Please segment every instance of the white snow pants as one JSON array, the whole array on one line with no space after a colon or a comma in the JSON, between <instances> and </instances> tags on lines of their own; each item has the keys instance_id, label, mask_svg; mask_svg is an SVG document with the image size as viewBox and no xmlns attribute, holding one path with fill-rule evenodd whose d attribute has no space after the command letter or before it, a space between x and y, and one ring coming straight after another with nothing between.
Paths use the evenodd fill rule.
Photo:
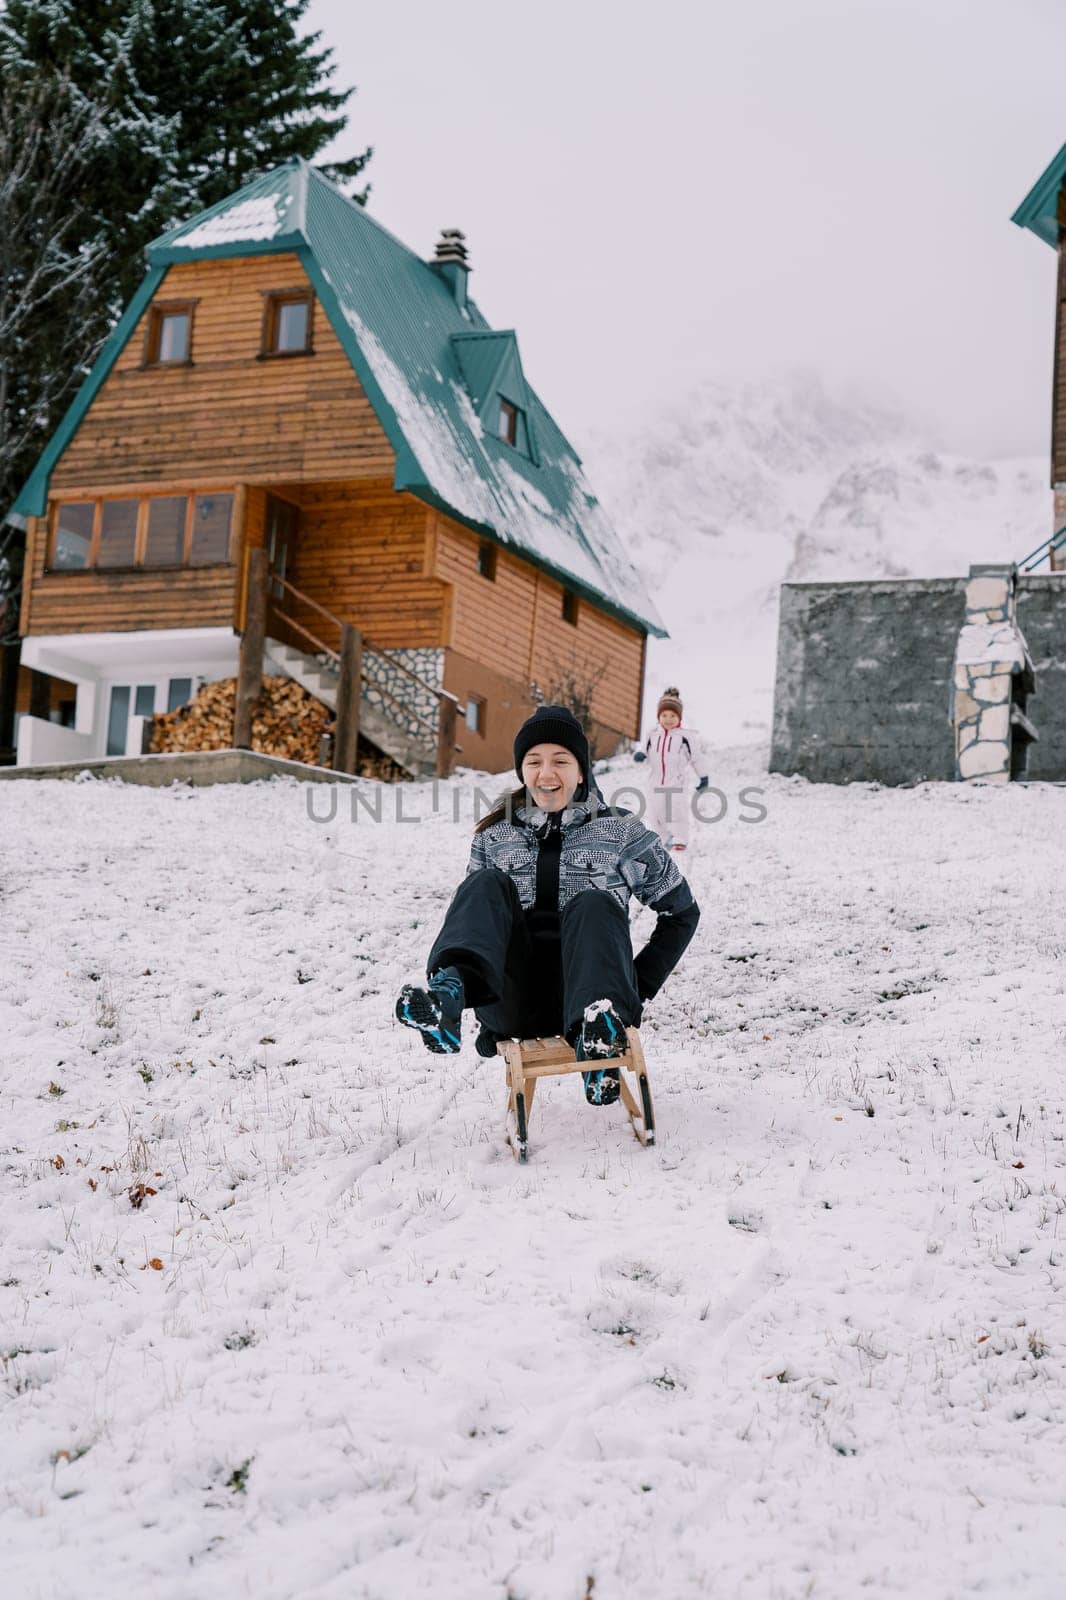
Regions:
<instances>
[{"instance_id":1,"label":"white snow pants","mask_svg":"<svg viewBox=\"0 0 1066 1600\"><path fill-rule=\"evenodd\" d=\"M676 787L648 787L648 807L645 819L647 826L658 833L668 848L678 844L687 846L689 839L691 797L687 789Z\"/></svg>"}]
</instances>

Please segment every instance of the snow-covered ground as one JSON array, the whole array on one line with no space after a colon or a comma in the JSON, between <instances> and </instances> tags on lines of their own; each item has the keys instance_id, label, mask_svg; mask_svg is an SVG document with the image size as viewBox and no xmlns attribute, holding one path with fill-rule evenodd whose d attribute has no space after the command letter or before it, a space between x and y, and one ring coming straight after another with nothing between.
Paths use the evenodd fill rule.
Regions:
<instances>
[{"instance_id":1,"label":"snow-covered ground","mask_svg":"<svg viewBox=\"0 0 1066 1600\"><path fill-rule=\"evenodd\" d=\"M685 695L686 719L715 743L760 743L769 740L780 582L964 575L972 562L1021 560L1050 534L1052 510L1046 459L970 461L936 448L936 425L897 413L864 397L828 389L814 374L797 372L745 383L707 380L635 431L590 436L585 454L588 475L642 572L672 637L649 644L645 715L653 719L656 699L666 684L677 684Z\"/></svg>"},{"instance_id":2,"label":"snow-covered ground","mask_svg":"<svg viewBox=\"0 0 1066 1600\"><path fill-rule=\"evenodd\" d=\"M819 788L761 773L755 752L715 757L730 815L696 832L691 872L704 915L695 945L645 1021L661 1143L642 1151L617 1111L588 1109L573 1078L552 1081L537 1095L531 1165L519 1168L501 1141L502 1071L473 1054L433 1059L391 1019L396 986L416 972L466 857L469 821L451 823L452 786L385 791L387 821L309 821L304 789L290 782L199 791L53 782L0 785L3 1070L0 1088L0 1556L4 1596L256 1600L858 1600L1059 1600L1066 1568L1063 1056L1062 799L1051 787ZM740 822L739 789L762 788L767 820Z\"/></svg>"}]
</instances>

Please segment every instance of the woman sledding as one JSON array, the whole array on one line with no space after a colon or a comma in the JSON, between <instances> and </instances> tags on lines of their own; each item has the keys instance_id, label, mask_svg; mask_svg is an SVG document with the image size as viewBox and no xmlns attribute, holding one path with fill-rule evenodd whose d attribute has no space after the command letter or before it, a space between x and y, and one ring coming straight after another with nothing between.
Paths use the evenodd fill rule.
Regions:
<instances>
[{"instance_id":1,"label":"woman sledding","mask_svg":"<svg viewBox=\"0 0 1066 1600\"><path fill-rule=\"evenodd\" d=\"M480 1024L478 1053L492 1057L498 1039L565 1035L579 1060L602 1062L625 1052L625 1027L639 1025L643 1003L656 995L694 935L700 913L687 883L659 838L628 812L607 806L592 779L588 742L578 720L563 706L543 706L522 725L515 739L514 760L523 785L486 816L476 829L467 874L454 896L427 962L428 987L405 986L395 1008L399 1021L419 1031L428 1049L440 1054L459 1051L462 1009L472 1007ZM631 893L659 915L649 941L634 959L627 916ZM619 1069L599 1066L582 1074L590 1104L611 1104L619 1095Z\"/></svg>"}]
</instances>

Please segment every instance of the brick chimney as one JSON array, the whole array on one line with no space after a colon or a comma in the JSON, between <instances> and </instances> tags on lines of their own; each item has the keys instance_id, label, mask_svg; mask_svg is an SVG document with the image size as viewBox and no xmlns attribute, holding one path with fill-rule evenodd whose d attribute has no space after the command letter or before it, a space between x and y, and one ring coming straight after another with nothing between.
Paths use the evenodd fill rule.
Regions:
<instances>
[{"instance_id":1,"label":"brick chimney","mask_svg":"<svg viewBox=\"0 0 1066 1600\"><path fill-rule=\"evenodd\" d=\"M467 282L470 270L468 263L464 234L459 229L443 229L435 250L435 258L430 264L432 268L448 285L459 308L465 311L467 302Z\"/></svg>"}]
</instances>

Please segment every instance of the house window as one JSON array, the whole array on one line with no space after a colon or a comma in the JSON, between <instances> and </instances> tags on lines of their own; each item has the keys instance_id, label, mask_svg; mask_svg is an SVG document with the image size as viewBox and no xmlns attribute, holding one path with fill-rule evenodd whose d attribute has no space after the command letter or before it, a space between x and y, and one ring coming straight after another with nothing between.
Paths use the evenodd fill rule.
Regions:
<instances>
[{"instance_id":1,"label":"house window","mask_svg":"<svg viewBox=\"0 0 1066 1600\"><path fill-rule=\"evenodd\" d=\"M503 441L513 446L517 445L519 411L517 407L505 400L500 399L500 407L498 429L498 437Z\"/></svg>"},{"instance_id":2,"label":"house window","mask_svg":"<svg viewBox=\"0 0 1066 1600\"><path fill-rule=\"evenodd\" d=\"M579 606L578 596L572 590L564 589L562 596L562 617L564 621L573 626L577 626Z\"/></svg>"},{"instance_id":3,"label":"house window","mask_svg":"<svg viewBox=\"0 0 1066 1600\"><path fill-rule=\"evenodd\" d=\"M155 684L136 686L135 693L134 714L139 717L146 718L153 717L155 712Z\"/></svg>"},{"instance_id":4,"label":"house window","mask_svg":"<svg viewBox=\"0 0 1066 1600\"><path fill-rule=\"evenodd\" d=\"M51 543L46 569L51 572L92 569L161 568L228 563L230 559L231 525L234 496L227 491L201 494L117 499L58 504L53 508Z\"/></svg>"},{"instance_id":5,"label":"house window","mask_svg":"<svg viewBox=\"0 0 1066 1600\"><path fill-rule=\"evenodd\" d=\"M490 581L495 581L496 576L497 556L497 547L487 540L483 540L479 543L477 555L477 570L478 574Z\"/></svg>"},{"instance_id":6,"label":"house window","mask_svg":"<svg viewBox=\"0 0 1066 1600\"><path fill-rule=\"evenodd\" d=\"M171 712L188 703L192 694L192 680L188 677L170 679L168 685L167 711Z\"/></svg>"},{"instance_id":7,"label":"house window","mask_svg":"<svg viewBox=\"0 0 1066 1600\"><path fill-rule=\"evenodd\" d=\"M312 297L309 290L273 291L266 296L262 354L266 356L280 356L312 353L311 339L312 327Z\"/></svg>"},{"instance_id":8,"label":"house window","mask_svg":"<svg viewBox=\"0 0 1066 1600\"><path fill-rule=\"evenodd\" d=\"M227 562L229 557L230 527L233 498L231 494L196 495L193 509L191 546L189 558L190 564L197 565Z\"/></svg>"},{"instance_id":9,"label":"house window","mask_svg":"<svg viewBox=\"0 0 1066 1600\"><path fill-rule=\"evenodd\" d=\"M113 686L111 692L108 722L106 752L108 756L125 755L129 712L130 686Z\"/></svg>"},{"instance_id":10,"label":"house window","mask_svg":"<svg viewBox=\"0 0 1066 1600\"><path fill-rule=\"evenodd\" d=\"M195 302L154 305L150 312L144 360L145 366L185 365L191 362L192 325Z\"/></svg>"},{"instance_id":11,"label":"house window","mask_svg":"<svg viewBox=\"0 0 1066 1600\"><path fill-rule=\"evenodd\" d=\"M150 499L148 503L147 527L142 561L144 566L167 566L182 565L184 558L185 534L188 506L188 496L169 496Z\"/></svg>"},{"instance_id":12,"label":"house window","mask_svg":"<svg viewBox=\"0 0 1066 1600\"><path fill-rule=\"evenodd\" d=\"M466 699L465 724L467 728L483 736L485 732L485 720L486 702L484 698L475 694L468 693Z\"/></svg>"},{"instance_id":13,"label":"house window","mask_svg":"<svg viewBox=\"0 0 1066 1600\"><path fill-rule=\"evenodd\" d=\"M89 566L95 510L95 502L62 504L57 509L55 518L54 539L51 566L57 570L79 570Z\"/></svg>"},{"instance_id":14,"label":"house window","mask_svg":"<svg viewBox=\"0 0 1066 1600\"><path fill-rule=\"evenodd\" d=\"M99 567L133 567L135 560L139 502L135 499L103 500L101 508L99 539L95 564Z\"/></svg>"}]
</instances>

